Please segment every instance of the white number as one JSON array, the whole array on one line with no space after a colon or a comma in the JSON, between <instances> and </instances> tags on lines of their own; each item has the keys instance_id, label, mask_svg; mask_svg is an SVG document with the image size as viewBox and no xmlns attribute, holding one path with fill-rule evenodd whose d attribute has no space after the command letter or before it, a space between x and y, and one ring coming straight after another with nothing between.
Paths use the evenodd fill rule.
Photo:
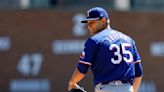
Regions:
<instances>
[{"instance_id":1,"label":"white number","mask_svg":"<svg viewBox=\"0 0 164 92\"><path fill-rule=\"evenodd\" d=\"M129 45L131 44L126 43L122 43L121 45L121 49L119 46L120 45L115 44L111 44L109 48L109 50L117 49L116 50L114 53L114 56L117 56L117 60L116 58L111 58L111 62L114 64L119 64L122 60L122 58L125 62L129 63L133 61L133 56L131 52L130 51L130 50L125 49L131 46ZM123 55L127 55L130 57L128 58ZM121 55L121 51L122 49L122 53Z\"/></svg>"},{"instance_id":2,"label":"white number","mask_svg":"<svg viewBox=\"0 0 164 92\"><path fill-rule=\"evenodd\" d=\"M111 58L111 62L114 64L118 64L122 61L122 57L120 53L120 47L116 44L111 44L109 48L110 50L114 50L112 49L116 48L116 52L115 50L114 55L118 57L119 58L115 60L114 58Z\"/></svg>"},{"instance_id":3,"label":"white number","mask_svg":"<svg viewBox=\"0 0 164 92\"><path fill-rule=\"evenodd\" d=\"M30 76L28 75L37 76L39 74L42 62L43 62L43 55L38 53L33 53L35 54L32 54L28 55L30 54L25 54L21 57L20 62L19 62L17 67L18 71L24 75L25 76Z\"/></svg>"},{"instance_id":4,"label":"white number","mask_svg":"<svg viewBox=\"0 0 164 92\"><path fill-rule=\"evenodd\" d=\"M122 43L121 46L122 46L122 50L123 54L128 55L129 55L129 58L125 57L123 57L124 61L128 63L132 62L133 60L133 56L131 52L129 51L131 50L126 50L127 47L131 47L130 44L126 43Z\"/></svg>"}]
</instances>

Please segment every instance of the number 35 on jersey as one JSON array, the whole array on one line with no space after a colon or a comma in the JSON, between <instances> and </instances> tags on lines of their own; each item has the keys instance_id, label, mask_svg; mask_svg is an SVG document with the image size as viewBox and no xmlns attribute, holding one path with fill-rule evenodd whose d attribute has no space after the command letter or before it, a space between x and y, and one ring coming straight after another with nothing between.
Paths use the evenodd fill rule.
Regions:
<instances>
[{"instance_id":1,"label":"number 35 on jersey","mask_svg":"<svg viewBox=\"0 0 164 92\"><path fill-rule=\"evenodd\" d=\"M134 62L133 61L133 56L132 52L128 49L126 48L131 48L131 45L128 43L121 43L121 45L116 44L112 44L109 46L109 50L114 50L115 48L114 55L114 56L118 58L111 58L111 62L114 64L119 64L123 61L127 62L128 63ZM128 57L125 56L129 55L128 56Z\"/></svg>"}]
</instances>

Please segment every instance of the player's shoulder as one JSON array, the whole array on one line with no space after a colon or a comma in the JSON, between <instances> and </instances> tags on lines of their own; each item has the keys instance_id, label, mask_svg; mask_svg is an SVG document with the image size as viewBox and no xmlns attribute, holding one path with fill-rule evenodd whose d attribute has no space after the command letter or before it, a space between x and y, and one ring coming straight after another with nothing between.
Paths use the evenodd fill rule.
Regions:
<instances>
[{"instance_id":1,"label":"player's shoulder","mask_svg":"<svg viewBox=\"0 0 164 92\"><path fill-rule=\"evenodd\" d=\"M107 36L109 34L110 30L109 29L105 29L97 33L90 38L95 41L96 41L100 40L98 41L103 40L103 38Z\"/></svg>"},{"instance_id":2,"label":"player's shoulder","mask_svg":"<svg viewBox=\"0 0 164 92\"><path fill-rule=\"evenodd\" d=\"M102 41L104 40L105 35L107 31L108 30L102 30L102 31L89 37L86 41L86 44L97 44ZM105 31L106 31L106 32L105 33Z\"/></svg>"},{"instance_id":3,"label":"player's shoulder","mask_svg":"<svg viewBox=\"0 0 164 92\"><path fill-rule=\"evenodd\" d=\"M129 40L134 41L132 37L124 33L116 30L114 30L118 32L117 33L122 35Z\"/></svg>"},{"instance_id":4,"label":"player's shoulder","mask_svg":"<svg viewBox=\"0 0 164 92\"><path fill-rule=\"evenodd\" d=\"M92 37L90 37L86 40L85 45L85 46L89 46L97 44L95 43L97 42L93 39L92 38Z\"/></svg>"}]
</instances>

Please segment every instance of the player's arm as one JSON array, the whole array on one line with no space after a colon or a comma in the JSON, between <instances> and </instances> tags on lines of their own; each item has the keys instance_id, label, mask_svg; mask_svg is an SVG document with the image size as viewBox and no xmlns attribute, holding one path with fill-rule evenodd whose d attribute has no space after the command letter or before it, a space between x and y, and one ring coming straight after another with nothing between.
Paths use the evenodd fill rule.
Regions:
<instances>
[{"instance_id":1,"label":"player's arm","mask_svg":"<svg viewBox=\"0 0 164 92\"><path fill-rule=\"evenodd\" d=\"M95 50L96 45L94 41L92 39L88 39L85 44L85 46L84 51L80 57L80 60L79 60L77 68L75 70L69 83L68 90L69 90L74 87L75 87L76 82L77 83L85 77L85 75L87 72L89 68L92 64L93 58L95 54L96 48Z\"/></svg>"},{"instance_id":2,"label":"player's arm","mask_svg":"<svg viewBox=\"0 0 164 92\"><path fill-rule=\"evenodd\" d=\"M77 83L85 77L85 74L82 73L76 68L69 83L69 85L68 90L72 90L70 89L75 88L75 84Z\"/></svg>"},{"instance_id":3,"label":"player's arm","mask_svg":"<svg viewBox=\"0 0 164 92\"><path fill-rule=\"evenodd\" d=\"M134 92L138 92L139 86L140 86L143 74L142 66L140 61L138 62L136 62L135 65L135 76L133 86Z\"/></svg>"},{"instance_id":4,"label":"player's arm","mask_svg":"<svg viewBox=\"0 0 164 92\"><path fill-rule=\"evenodd\" d=\"M84 61L79 61L77 68L75 70L69 83L68 90L72 90L70 89L75 88L75 84L76 84L84 78L89 68L90 64L88 63L83 64L85 63L81 63Z\"/></svg>"},{"instance_id":5,"label":"player's arm","mask_svg":"<svg viewBox=\"0 0 164 92\"><path fill-rule=\"evenodd\" d=\"M137 48L134 41L132 42L134 50L134 54L132 55L134 55L135 67L134 65L135 69L135 74L133 86L134 92L138 92L138 90L142 80L143 72L141 61L141 58L137 50Z\"/></svg>"},{"instance_id":6,"label":"player's arm","mask_svg":"<svg viewBox=\"0 0 164 92\"><path fill-rule=\"evenodd\" d=\"M136 77L134 78L134 82L133 86L134 92L138 92L139 87L142 79L142 75L141 77Z\"/></svg>"}]
</instances>

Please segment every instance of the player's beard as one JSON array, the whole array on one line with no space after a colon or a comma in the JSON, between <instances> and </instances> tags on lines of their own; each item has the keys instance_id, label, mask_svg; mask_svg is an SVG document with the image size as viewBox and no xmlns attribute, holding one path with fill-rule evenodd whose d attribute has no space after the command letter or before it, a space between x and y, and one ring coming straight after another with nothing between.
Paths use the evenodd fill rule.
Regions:
<instances>
[{"instance_id":1,"label":"player's beard","mask_svg":"<svg viewBox=\"0 0 164 92\"><path fill-rule=\"evenodd\" d=\"M90 35L93 35L99 32L100 30L100 29L99 25L92 25L88 26L88 29L90 33Z\"/></svg>"},{"instance_id":2,"label":"player's beard","mask_svg":"<svg viewBox=\"0 0 164 92\"><path fill-rule=\"evenodd\" d=\"M88 28L88 29L90 33L90 35L94 35L96 33L96 29L92 28Z\"/></svg>"}]
</instances>

